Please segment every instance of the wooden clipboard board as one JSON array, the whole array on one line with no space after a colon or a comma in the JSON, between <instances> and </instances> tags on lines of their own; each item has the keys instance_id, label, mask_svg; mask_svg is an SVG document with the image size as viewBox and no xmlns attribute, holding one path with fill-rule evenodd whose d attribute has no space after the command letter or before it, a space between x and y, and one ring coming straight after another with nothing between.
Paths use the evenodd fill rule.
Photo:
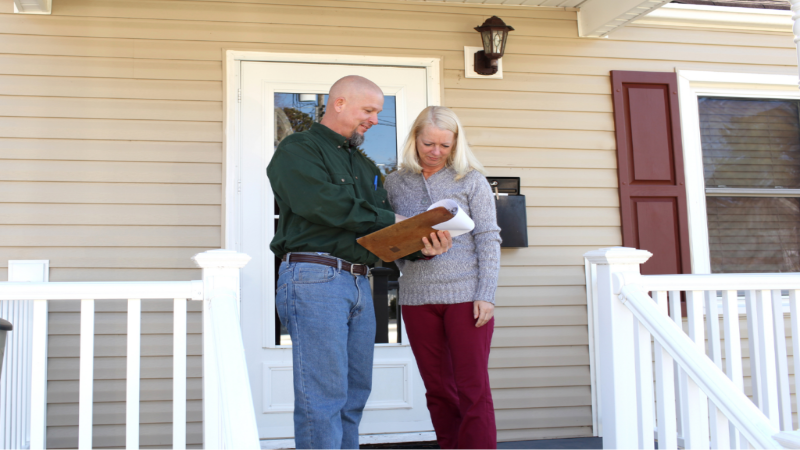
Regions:
<instances>
[{"instance_id":1,"label":"wooden clipboard board","mask_svg":"<svg viewBox=\"0 0 800 450\"><path fill-rule=\"evenodd\" d=\"M430 233L437 231L432 226L448 221L455 216L444 207L438 207L412 217L373 233L357 239L358 243L386 262L391 262L420 250L424 248L422 237L430 237Z\"/></svg>"}]
</instances>

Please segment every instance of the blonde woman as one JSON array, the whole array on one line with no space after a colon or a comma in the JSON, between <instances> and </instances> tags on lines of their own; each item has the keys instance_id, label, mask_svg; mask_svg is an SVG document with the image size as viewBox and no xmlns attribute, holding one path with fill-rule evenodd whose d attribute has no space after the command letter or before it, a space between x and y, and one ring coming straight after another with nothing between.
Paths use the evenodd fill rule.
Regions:
<instances>
[{"instance_id":1,"label":"blonde woman","mask_svg":"<svg viewBox=\"0 0 800 450\"><path fill-rule=\"evenodd\" d=\"M484 176L484 169L470 149L462 126L454 112L448 108L432 106L427 108L418 116L406 141L401 169L387 177L385 184L390 202L396 213L408 217L424 212L431 204L444 199L453 199L473 220L476 226L472 232L452 238L452 247L447 253L415 261L398 261L403 275L400 279L400 300L405 327L426 388L427 403L440 447L444 449L467 448L496 448L496 427L488 374L488 359L494 324L494 298L499 270L500 240L493 194Z\"/></svg>"}]
</instances>

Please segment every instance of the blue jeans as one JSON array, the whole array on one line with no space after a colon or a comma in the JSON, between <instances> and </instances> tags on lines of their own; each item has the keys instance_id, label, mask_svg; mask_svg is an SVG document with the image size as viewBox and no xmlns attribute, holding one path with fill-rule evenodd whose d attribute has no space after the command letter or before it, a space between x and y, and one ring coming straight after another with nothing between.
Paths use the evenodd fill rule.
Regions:
<instances>
[{"instance_id":1,"label":"blue jeans","mask_svg":"<svg viewBox=\"0 0 800 450\"><path fill-rule=\"evenodd\" d=\"M359 448L359 426L364 408L371 391L374 345L376 325L371 290L367 277L319 264L285 262L280 265L276 302L279 317L289 331L292 341L294 393L295 397L294 420L296 449L319 448L325 449Z\"/></svg>"}]
</instances>

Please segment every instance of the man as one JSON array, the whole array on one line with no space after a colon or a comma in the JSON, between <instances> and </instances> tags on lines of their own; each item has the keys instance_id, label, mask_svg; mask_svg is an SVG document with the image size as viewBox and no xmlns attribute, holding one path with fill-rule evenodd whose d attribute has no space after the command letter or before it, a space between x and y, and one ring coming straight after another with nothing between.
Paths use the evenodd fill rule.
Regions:
<instances>
[{"instance_id":1,"label":"man","mask_svg":"<svg viewBox=\"0 0 800 450\"><path fill-rule=\"evenodd\" d=\"M284 261L280 266L276 300L278 312L292 339L295 404L294 415L296 448L358 448L358 426L371 389L374 342L376 327L367 267L379 259L357 243L357 238L405 219L393 213L387 200L378 168L355 148L364 141L364 134L377 123L384 99L379 87L363 77L346 76L331 87L324 117L308 131L290 135L280 143L267 169L281 216L271 250ZM443 253L452 246L449 233L440 232L425 240L422 255L429 257Z\"/></svg>"}]
</instances>

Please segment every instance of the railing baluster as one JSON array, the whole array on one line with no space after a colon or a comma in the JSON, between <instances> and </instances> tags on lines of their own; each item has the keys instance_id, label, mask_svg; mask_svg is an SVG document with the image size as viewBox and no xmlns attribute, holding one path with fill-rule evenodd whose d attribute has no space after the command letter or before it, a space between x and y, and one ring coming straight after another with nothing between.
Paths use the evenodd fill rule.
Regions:
<instances>
[{"instance_id":1,"label":"railing baluster","mask_svg":"<svg viewBox=\"0 0 800 450\"><path fill-rule=\"evenodd\" d=\"M78 445L79 449L92 449L93 417L93 377L94 341L94 300L90 299L81 299L80 320L79 396L79 414Z\"/></svg>"},{"instance_id":2,"label":"railing baluster","mask_svg":"<svg viewBox=\"0 0 800 450\"><path fill-rule=\"evenodd\" d=\"M651 350L651 336L644 325L634 318L634 338L637 396L637 404L639 435L639 449L654 449L653 431L655 426L653 404L654 404L652 355Z\"/></svg>"},{"instance_id":3,"label":"railing baluster","mask_svg":"<svg viewBox=\"0 0 800 450\"><path fill-rule=\"evenodd\" d=\"M780 426L782 431L792 431L792 414L791 395L789 385L788 360L786 345L785 326L781 290L771 290L772 307L773 327L775 347L776 369L778 406L780 421Z\"/></svg>"},{"instance_id":4,"label":"railing baluster","mask_svg":"<svg viewBox=\"0 0 800 450\"><path fill-rule=\"evenodd\" d=\"M759 372L761 377L759 385L759 406L775 428L780 428L780 421L778 405L778 396L776 378L776 359L771 294L771 290L757 290L756 298L758 329L759 351L761 355L759 362Z\"/></svg>"},{"instance_id":5,"label":"railing baluster","mask_svg":"<svg viewBox=\"0 0 800 450\"><path fill-rule=\"evenodd\" d=\"M32 371L31 376L31 431L30 446L31 450L41 450L46 448L46 421L47 399L47 351L48 329L48 305L47 300L33 300L31 360Z\"/></svg>"},{"instance_id":6,"label":"railing baluster","mask_svg":"<svg viewBox=\"0 0 800 450\"><path fill-rule=\"evenodd\" d=\"M709 356L722 371L722 361L720 340L719 317L719 311L716 291L705 291L705 297L706 327L708 338L708 352ZM729 421L709 398L708 407L709 413L710 447L716 449L723 449L730 448L729 429Z\"/></svg>"},{"instance_id":7,"label":"railing baluster","mask_svg":"<svg viewBox=\"0 0 800 450\"><path fill-rule=\"evenodd\" d=\"M724 338L726 361L726 374L743 394L744 393L741 343L741 339L739 327L739 319L738 298L737 291L724 291L722 308L723 310L723 320ZM729 428L730 444L730 449L736 449L741 448L743 442L740 434L731 423Z\"/></svg>"},{"instance_id":8,"label":"railing baluster","mask_svg":"<svg viewBox=\"0 0 800 450\"><path fill-rule=\"evenodd\" d=\"M751 390L753 402L760 407L761 403L760 394L760 387L762 381L761 368L761 349L759 338L760 334L758 331L758 309L756 305L756 294L754 290L750 290L745 293L746 316L747 322L748 345L751 381Z\"/></svg>"},{"instance_id":9,"label":"railing baluster","mask_svg":"<svg viewBox=\"0 0 800 450\"><path fill-rule=\"evenodd\" d=\"M676 424L678 436L683 438L684 432L684 419L683 414L682 399L685 391L685 387L680 367L675 362L674 369L675 396L676 410ZM669 305L670 317L678 326L683 331L683 326L681 302L681 298L680 291L669 291Z\"/></svg>"},{"instance_id":10,"label":"railing baluster","mask_svg":"<svg viewBox=\"0 0 800 450\"><path fill-rule=\"evenodd\" d=\"M140 416L140 366L141 344L141 299L129 299L127 315L127 359L126 420L126 449L139 449Z\"/></svg>"},{"instance_id":11,"label":"railing baluster","mask_svg":"<svg viewBox=\"0 0 800 450\"><path fill-rule=\"evenodd\" d=\"M684 447L692 449L709 449L708 404L708 400L705 394L694 381L682 370L680 375L684 389L681 400L683 422L684 426L683 431ZM703 291L686 291L686 299L689 337L701 353L705 354L705 343L703 321Z\"/></svg>"},{"instance_id":12,"label":"railing baluster","mask_svg":"<svg viewBox=\"0 0 800 450\"><path fill-rule=\"evenodd\" d=\"M173 449L186 449L186 376L187 354L187 299L174 299L173 318L173 437Z\"/></svg>"},{"instance_id":13,"label":"railing baluster","mask_svg":"<svg viewBox=\"0 0 800 450\"><path fill-rule=\"evenodd\" d=\"M677 449L677 431L676 427L677 421L676 413L674 364L673 357L655 340L654 348L656 379L655 387L656 391L656 409L658 445L659 449ZM668 297L666 291L652 292L658 308L667 317L668 305Z\"/></svg>"},{"instance_id":14,"label":"railing baluster","mask_svg":"<svg viewBox=\"0 0 800 450\"><path fill-rule=\"evenodd\" d=\"M790 300L790 315L793 359L795 394L796 400L800 394L800 290L789 290Z\"/></svg>"}]
</instances>

